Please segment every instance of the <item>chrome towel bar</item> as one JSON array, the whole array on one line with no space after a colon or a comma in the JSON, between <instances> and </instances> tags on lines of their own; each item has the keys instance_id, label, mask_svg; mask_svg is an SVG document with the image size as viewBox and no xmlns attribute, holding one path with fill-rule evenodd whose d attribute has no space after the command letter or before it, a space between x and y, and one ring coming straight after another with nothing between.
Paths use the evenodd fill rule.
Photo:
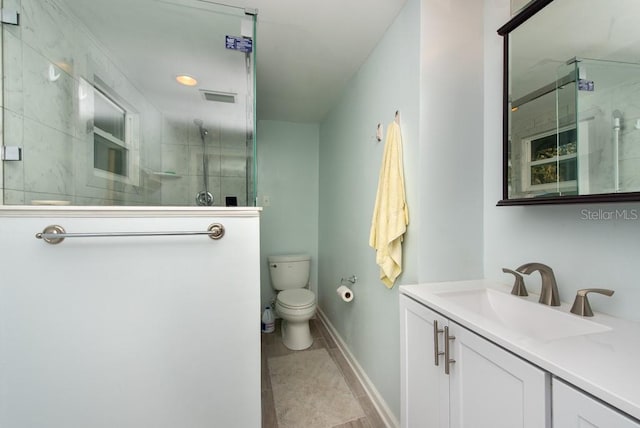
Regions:
<instances>
[{"instance_id":1,"label":"chrome towel bar","mask_svg":"<svg viewBox=\"0 0 640 428\"><path fill-rule=\"evenodd\" d=\"M135 237L158 236L174 236L197 235L205 235L214 240L219 240L225 235L225 229L223 225L219 223L212 223L206 231L181 231L159 232L114 232L92 233L67 233L63 227L58 225L50 225L44 228L42 232L36 233L35 238L41 239L50 244L58 244L64 241L65 238L92 237Z\"/></svg>"}]
</instances>

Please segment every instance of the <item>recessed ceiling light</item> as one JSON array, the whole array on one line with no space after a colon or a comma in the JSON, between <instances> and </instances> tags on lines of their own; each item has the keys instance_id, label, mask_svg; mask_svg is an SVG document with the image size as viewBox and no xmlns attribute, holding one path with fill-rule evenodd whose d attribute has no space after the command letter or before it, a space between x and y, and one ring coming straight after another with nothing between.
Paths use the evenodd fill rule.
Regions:
<instances>
[{"instance_id":1,"label":"recessed ceiling light","mask_svg":"<svg viewBox=\"0 0 640 428\"><path fill-rule=\"evenodd\" d=\"M181 84L187 86L194 86L198 84L197 80L193 77L189 75L183 74L184 75L180 75L176 76L176 81Z\"/></svg>"}]
</instances>

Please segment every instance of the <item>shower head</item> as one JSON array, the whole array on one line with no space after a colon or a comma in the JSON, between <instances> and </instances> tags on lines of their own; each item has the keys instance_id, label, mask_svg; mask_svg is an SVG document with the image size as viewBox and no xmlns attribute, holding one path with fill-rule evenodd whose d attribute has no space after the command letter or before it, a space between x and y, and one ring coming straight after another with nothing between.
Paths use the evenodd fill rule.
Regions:
<instances>
[{"instance_id":1,"label":"shower head","mask_svg":"<svg viewBox=\"0 0 640 428\"><path fill-rule=\"evenodd\" d=\"M616 109L612 113L613 121L614 125L614 129L620 129L621 127L621 123L623 120L623 115L621 111Z\"/></svg>"},{"instance_id":2,"label":"shower head","mask_svg":"<svg viewBox=\"0 0 640 428\"><path fill-rule=\"evenodd\" d=\"M202 140L205 136L208 135L208 131L205 127L204 129L204 124L202 120L197 118L193 121L196 126L198 126Z\"/></svg>"}]
</instances>

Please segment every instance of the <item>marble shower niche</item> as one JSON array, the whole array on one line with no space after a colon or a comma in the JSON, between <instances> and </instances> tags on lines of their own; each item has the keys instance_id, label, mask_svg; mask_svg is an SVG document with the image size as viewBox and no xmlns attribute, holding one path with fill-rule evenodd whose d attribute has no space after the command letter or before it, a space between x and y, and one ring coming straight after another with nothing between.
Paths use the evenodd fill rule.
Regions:
<instances>
[{"instance_id":1,"label":"marble shower niche","mask_svg":"<svg viewBox=\"0 0 640 428\"><path fill-rule=\"evenodd\" d=\"M6 0L3 7L19 12L19 25L2 24L3 97L2 114L2 146L20 151L20 160L4 160L0 166L2 203L6 205L85 205L195 206L197 194L206 188L213 196L213 206L223 206L234 198L239 206L253 206L255 199L254 52L225 49L225 35L253 39L254 17L241 9L193 1L113 0ZM195 86L183 86L175 80L180 74L189 74L197 79ZM211 92L229 94L223 101L209 101L203 94ZM200 120L207 131L203 141L194 120Z\"/></svg>"}]
</instances>

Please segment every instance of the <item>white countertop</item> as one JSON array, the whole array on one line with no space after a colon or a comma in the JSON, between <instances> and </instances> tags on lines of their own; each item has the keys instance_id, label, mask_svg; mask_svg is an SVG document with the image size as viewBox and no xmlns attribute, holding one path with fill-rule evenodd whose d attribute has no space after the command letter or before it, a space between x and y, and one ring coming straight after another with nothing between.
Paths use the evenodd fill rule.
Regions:
<instances>
[{"instance_id":1,"label":"white countertop","mask_svg":"<svg viewBox=\"0 0 640 428\"><path fill-rule=\"evenodd\" d=\"M431 283L401 286L399 291L433 310L527 360L545 370L640 420L640 323L633 322L597 313L592 317L586 319L611 328L611 330L603 332L544 341L523 337L497 323L444 299L436 293L484 288L491 288L509 293L512 286L488 280ZM551 310L569 313L571 305L563 302L560 307L547 307ZM539 296L532 293L527 297L511 297L537 302ZM576 315L568 315L583 318Z\"/></svg>"}]
</instances>

